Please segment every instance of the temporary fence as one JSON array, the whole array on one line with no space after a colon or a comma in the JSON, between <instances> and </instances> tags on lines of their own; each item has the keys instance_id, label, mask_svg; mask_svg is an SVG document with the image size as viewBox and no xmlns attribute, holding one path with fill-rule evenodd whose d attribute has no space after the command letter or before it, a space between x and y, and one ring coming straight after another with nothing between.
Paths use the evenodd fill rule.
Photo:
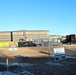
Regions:
<instances>
[{"instance_id":1,"label":"temporary fence","mask_svg":"<svg viewBox=\"0 0 76 75\"><path fill-rule=\"evenodd\" d=\"M0 48L5 48L9 47L10 44L16 44L18 47L18 42L0 42Z\"/></svg>"}]
</instances>

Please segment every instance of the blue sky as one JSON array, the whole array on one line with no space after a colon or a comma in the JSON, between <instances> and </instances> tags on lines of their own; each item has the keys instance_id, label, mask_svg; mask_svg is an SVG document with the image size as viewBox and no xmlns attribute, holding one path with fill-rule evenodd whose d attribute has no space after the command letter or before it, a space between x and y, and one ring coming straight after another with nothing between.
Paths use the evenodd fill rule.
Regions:
<instances>
[{"instance_id":1,"label":"blue sky","mask_svg":"<svg viewBox=\"0 0 76 75\"><path fill-rule=\"evenodd\" d=\"M76 34L76 0L0 0L0 31L7 31L22 30L49 30L51 35L63 35L72 34Z\"/></svg>"}]
</instances>

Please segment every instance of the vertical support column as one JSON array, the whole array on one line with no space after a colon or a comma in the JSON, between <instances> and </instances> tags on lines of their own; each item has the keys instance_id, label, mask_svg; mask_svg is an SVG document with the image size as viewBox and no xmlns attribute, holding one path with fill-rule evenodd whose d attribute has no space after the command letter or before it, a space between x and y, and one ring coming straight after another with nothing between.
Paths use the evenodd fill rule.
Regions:
<instances>
[{"instance_id":1,"label":"vertical support column","mask_svg":"<svg viewBox=\"0 0 76 75\"><path fill-rule=\"evenodd\" d=\"M10 31L11 35L11 41L13 41L13 33L11 32Z\"/></svg>"}]
</instances>

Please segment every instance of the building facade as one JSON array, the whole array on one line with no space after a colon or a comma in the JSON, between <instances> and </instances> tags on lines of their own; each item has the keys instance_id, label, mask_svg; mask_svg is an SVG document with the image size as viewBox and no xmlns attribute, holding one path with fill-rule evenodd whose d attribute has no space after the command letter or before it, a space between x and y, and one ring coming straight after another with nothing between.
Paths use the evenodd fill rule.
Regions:
<instances>
[{"instance_id":1,"label":"building facade","mask_svg":"<svg viewBox=\"0 0 76 75\"><path fill-rule=\"evenodd\" d=\"M11 41L15 42L24 41L34 41L35 39L42 38L48 38L49 36L49 31L47 30L21 30L19 31L12 31L0 32L0 42L4 42Z\"/></svg>"},{"instance_id":2,"label":"building facade","mask_svg":"<svg viewBox=\"0 0 76 75\"><path fill-rule=\"evenodd\" d=\"M58 35L50 35L50 38L62 38L62 36Z\"/></svg>"},{"instance_id":3,"label":"building facade","mask_svg":"<svg viewBox=\"0 0 76 75\"><path fill-rule=\"evenodd\" d=\"M50 40L54 42L61 41L62 40L62 36L58 35L50 35Z\"/></svg>"},{"instance_id":4,"label":"building facade","mask_svg":"<svg viewBox=\"0 0 76 75\"><path fill-rule=\"evenodd\" d=\"M11 32L0 32L0 42L4 42L11 41Z\"/></svg>"}]
</instances>

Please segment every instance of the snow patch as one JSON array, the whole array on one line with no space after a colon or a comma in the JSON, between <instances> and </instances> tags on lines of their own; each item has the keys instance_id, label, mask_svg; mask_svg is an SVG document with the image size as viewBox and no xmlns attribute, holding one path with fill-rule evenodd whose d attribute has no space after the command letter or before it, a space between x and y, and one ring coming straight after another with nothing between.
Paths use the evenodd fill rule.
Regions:
<instances>
[{"instance_id":1,"label":"snow patch","mask_svg":"<svg viewBox=\"0 0 76 75\"><path fill-rule=\"evenodd\" d=\"M20 72L18 72L16 71L15 73L9 72L11 71L8 71L0 72L0 75L34 75L35 74L28 71L24 70L26 71ZM8 67L9 66L17 66L24 67L28 67L36 65L36 64L23 63L19 63L15 62L16 63L9 63ZM4 65L6 64L1 62L0 64L3 65ZM16 73L17 72L17 74Z\"/></svg>"},{"instance_id":2,"label":"snow patch","mask_svg":"<svg viewBox=\"0 0 76 75\"><path fill-rule=\"evenodd\" d=\"M27 71L24 71L18 74L10 72L11 71L3 71L5 72L0 72L0 75L34 75L34 74Z\"/></svg>"},{"instance_id":3,"label":"snow patch","mask_svg":"<svg viewBox=\"0 0 76 75\"><path fill-rule=\"evenodd\" d=\"M71 58L76 59L76 56L66 56L66 58Z\"/></svg>"},{"instance_id":4,"label":"snow patch","mask_svg":"<svg viewBox=\"0 0 76 75\"><path fill-rule=\"evenodd\" d=\"M25 72L22 72L19 74L24 75L34 75L34 74L27 71L23 71Z\"/></svg>"},{"instance_id":5,"label":"snow patch","mask_svg":"<svg viewBox=\"0 0 76 75\"><path fill-rule=\"evenodd\" d=\"M18 75L20 74L16 74L9 71L3 71L5 72L0 72L0 75Z\"/></svg>"},{"instance_id":6,"label":"snow patch","mask_svg":"<svg viewBox=\"0 0 76 75\"><path fill-rule=\"evenodd\" d=\"M10 64L10 66L19 66L24 67L28 67L36 65L37 64L33 64L25 63L15 63L17 62Z\"/></svg>"},{"instance_id":7,"label":"snow patch","mask_svg":"<svg viewBox=\"0 0 76 75\"><path fill-rule=\"evenodd\" d=\"M51 62L47 62L46 64L56 66L65 66L63 64Z\"/></svg>"},{"instance_id":8,"label":"snow patch","mask_svg":"<svg viewBox=\"0 0 76 75\"><path fill-rule=\"evenodd\" d=\"M25 63L19 63L15 62L13 63L9 63L8 66L17 66L24 67L28 67L36 65L37 64L33 64ZM0 65L6 65L6 63L4 63L0 62Z\"/></svg>"}]
</instances>

